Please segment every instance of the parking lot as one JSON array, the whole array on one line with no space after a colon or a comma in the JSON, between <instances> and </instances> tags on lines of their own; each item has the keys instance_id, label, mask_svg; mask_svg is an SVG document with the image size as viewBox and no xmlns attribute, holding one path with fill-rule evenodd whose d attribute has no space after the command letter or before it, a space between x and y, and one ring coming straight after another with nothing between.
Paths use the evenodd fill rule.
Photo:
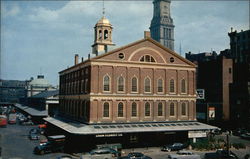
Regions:
<instances>
[{"instance_id":1,"label":"parking lot","mask_svg":"<svg viewBox=\"0 0 250 159\"><path fill-rule=\"evenodd\" d=\"M42 155L37 155L33 154L33 148L39 144L39 140L30 140L28 137L29 132L31 128L38 127L34 125L30 126L26 125L21 125L17 124L8 124L6 128L0 128L0 145L2 149L2 159L55 159L58 157L63 155L65 153L53 153ZM162 152L159 147L152 147L150 148L125 149L122 150L122 155L124 156L130 152L141 152L148 156L149 156L154 159L166 159L168 155L168 154L175 153L177 152ZM234 136L230 136L230 141L233 142L239 142L243 143L248 147L245 149L239 149L241 150L232 149L230 150L237 154L238 157L243 159L245 154L250 152L250 141L248 140L241 139L240 137ZM198 154L203 158L204 154L209 151L193 151L194 153ZM224 138L225 140L225 134L223 134L219 136L216 136L216 138ZM76 156L78 155L72 157L76 158L80 158Z\"/></svg>"},{"instance_id":2,"label":"parking lot","mask_svg":"<svg viewBox=\"0 0 250 159\"><path fill-rule=\"evenodd\" d=\"M25 126L17 124L13 124L13 125L8 124L6 128L0 128L0 136L1 134L0 141L0 145L2 149L2 159L55 159L60 156L64 154L62 153L54 153L42 155L37 155L33 154L33 148L39 144L39 140L30 140L28 137L29 130L37 126Z\"/></svg>"}]
</instances>

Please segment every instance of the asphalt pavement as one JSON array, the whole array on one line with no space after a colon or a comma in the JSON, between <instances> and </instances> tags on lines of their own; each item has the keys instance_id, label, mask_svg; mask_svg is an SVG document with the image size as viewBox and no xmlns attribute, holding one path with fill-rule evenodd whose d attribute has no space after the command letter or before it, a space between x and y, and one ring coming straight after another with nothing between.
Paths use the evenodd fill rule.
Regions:
<instances>
[{"instance_id":1,"label":"asphalt pavement","mask_svg":"<svg viewBox=\"0 0 250 159\"><path fill-rule=\"evenodd\" d=\"M31 140L28 138L29 130L38 126L25 126L17 124L10 125L8 124L6 128L0 128L0 136L1 134L0 141L0 146L2 149L2 159L55 159L62 155L66 155L63 153L53 153L42 155L37 155L33 153L33 150L35 146L39 145L39 140Z\"/></svg>"}]
</instances>

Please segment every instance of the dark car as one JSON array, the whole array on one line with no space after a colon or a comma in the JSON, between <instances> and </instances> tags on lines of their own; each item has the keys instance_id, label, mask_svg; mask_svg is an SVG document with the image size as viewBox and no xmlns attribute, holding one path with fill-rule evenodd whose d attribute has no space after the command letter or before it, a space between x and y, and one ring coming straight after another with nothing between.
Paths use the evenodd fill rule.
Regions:
<instances>
[{"instance_id":1,"label":"dark car","mask_svg":"<svg viewBox=\"0 0 250 159\"><path fill-rule=\"evenodd\" d=\"M95 149L91 151L90 152L91 155L100 154L111 154L115 157L121 156L119 155L121 154L117 151L111 148L106 147L104 148Z\"/></svg>"},{"instance_id":2,"label":"dark car","mask_svg":"<svg viewBox=\"0 0 250 159\"><path fill-rule=\"evenodd\" d=\"M29 134L30 141L31 140L39 140L40 138L39 134L33 133Z\"/></svg>"},{"instance_id":3,"label":"dark car","mask_svg":"<svg viewBox=\"0 0 250 159\"><path fill-rule=\"evenodd\" d=\"M208 153L205 154L205 159L238 159L238 157L234 153L230 151L230 152L229 154L227 150L217 150L216 152Z\"/></svg>"},{"instance_id":4,"label":"dark car","mask_svg":"<svg viewBox=\"0 0 250 159\"><path fill-rule=\"evenodd\" d=\"M163 146L164 147L160 150L163 151L168 151L168 152L172 151L176 151L181 150L185 148L185 145L181 143L175 143L171 145L167 145Z\"/></svg>"},{"instance_id":5,"label":"dark car","mask_svg":"<svg viewBox=\"0 0 250 159\"><path fill-rule=\"evenodd\" d=\"M247 130L242 128L238 128L240 129L233 130L232 133L234 136L239 136L243 134L247 133Z\"/></svg>"},{"instance_id":6,"label":"dark car","mask_svg":"<svg viewBox=\"0 0 250 159\"><path fill-rule=\"evenodd\" d=\"M131 159L153 159L151 157L147 156L146 156L143 154L139 152L132 152L128 154L128 157Z\"/></svg>"},{"instance_id":7,"label":"dark car","mask_svg":"<svg viewBox=\"0 0 250 159\"><path fill-rule=\"evenodd\" d=\"M240 137L244 139L250 140L250 133L244 133L246 134L241 134Z\"/></svg>"}]
</instances>

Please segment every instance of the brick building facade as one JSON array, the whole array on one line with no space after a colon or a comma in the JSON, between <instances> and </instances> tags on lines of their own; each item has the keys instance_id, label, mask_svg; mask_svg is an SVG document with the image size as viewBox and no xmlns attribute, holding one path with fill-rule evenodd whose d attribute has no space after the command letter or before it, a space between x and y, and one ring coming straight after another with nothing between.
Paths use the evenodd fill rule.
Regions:
<instances>
[{"instance_id":1,"label":"brick building facade","mask_svg":"<svg viewBox=\"0 0 250 159\"><path fill-rule=\"evenodd\" d=\"M93 123L136 122L172 121L187 120L195 120L195 103L196 99L195 90L195 65L168 49L162 46L150 38L146 38L141 40L104 54L85 61L65 70L60 73L60 112L64 115L82 122Z\"/></svg>"}]
</instances>

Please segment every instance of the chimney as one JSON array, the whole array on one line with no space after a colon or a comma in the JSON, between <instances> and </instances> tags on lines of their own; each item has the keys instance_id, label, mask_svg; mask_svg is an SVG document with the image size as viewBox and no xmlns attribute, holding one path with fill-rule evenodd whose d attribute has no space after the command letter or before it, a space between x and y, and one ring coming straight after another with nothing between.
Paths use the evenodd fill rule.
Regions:
<instances>
[{"instance_id":1,"label":"chimney","mask_svg":"<svg viewBox=\"0 0 250 159\"><path fill-rule=\"evenodd\" d=\"M150 32L151 31L144 31L144 38L147 39L145 38L150 38L151 37Z\"/></svg>"},{"instance_id":2,"label":"chimney","mask_svg":"<svg viewBox=\"0 0 250 159\"><path fill-rule=\"evenodd\" d=\"M79 64L78 63L78 58L79 58L78 54L75 54L75 65Z\"/></svg>"},{"instance_id":3,"label":"chimney","mask_svg":"<svg viewBox=\"0 0 250 159\"><path fill-rule=\"evenodd\" d=\"M83 56L81 59L82 61L81 62L85 61L84 60Z\"/></svg>"}]
</instances>

